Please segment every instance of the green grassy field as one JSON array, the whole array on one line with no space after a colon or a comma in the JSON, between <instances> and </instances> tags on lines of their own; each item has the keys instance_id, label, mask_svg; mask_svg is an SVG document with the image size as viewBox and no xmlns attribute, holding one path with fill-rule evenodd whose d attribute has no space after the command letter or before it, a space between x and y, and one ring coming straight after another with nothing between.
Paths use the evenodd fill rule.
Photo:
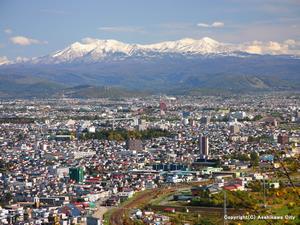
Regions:
<instances>
[{"instance_id":1,"label":"green grassy field","mask_svg":"<svg viewBox=\"0 0 300 225\"><path fill-rule=\"evenodd\" d=\"M276 224L274 225L285 224L296 225L300 224L300 201L297 195L297 190L299 194L300 188L293 189L289 187L273 190L269 190L266 194L266 201L267 207L263 208L263 194L260 192L246 192L241 196L247 195L247 201L241 203L241 199L235 198L240 195L234 191L227 194L231 202L237 200L235 201L240 202L236 205L237 209L241 209L244 204L245 212L241 215L255 215L257 219L249 220L227 220L227 224L236 225L240 224L251 225L265 225ZM195 211L183 212L181 210L174 213L167 213L163 211L156 211L158 213L169 216L173 225L188 223L191 225L202 224L223 224L223 214L219 215L207 213L202 213ZM166 205L166 207L175 207L180 206L184 207L190 205L185 201L168 201L170 194L164 195L152 200L149 204L154 205ZM282 216L283 219L275 220L264 220L258 216ZM247 202L251 198L251 207L248 207ZM182 193L179 190L176 194ZM240 215L238 212L233 215Z\"/></svg>"}]
</instances>

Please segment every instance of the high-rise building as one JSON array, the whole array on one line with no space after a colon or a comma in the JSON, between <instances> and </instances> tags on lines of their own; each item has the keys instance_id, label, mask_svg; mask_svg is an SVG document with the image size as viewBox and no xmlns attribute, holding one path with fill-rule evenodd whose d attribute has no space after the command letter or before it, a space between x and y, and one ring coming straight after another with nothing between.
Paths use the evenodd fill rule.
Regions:
<instances>
[{"instance_id":1,"label":"high-rise building","mask_svg":"<svg viewBox=\"0 0 300 225\"><path fill-rule=\"evenodd\" d=\"M200 122L200 123L205 125L209 124L211 119L210 116L204 116L206 117L201 117Z\"/></svg>"},{"instance_id":2,"label":"high-rise building","mask_svg":"<svg viewBox=\"0 0 300 225\"><path fill-rule=\"evenodd\" d=\"M279 134L277 138L277 142L280 144L284 145L289 143L289 138L287 134Z\"/></svg>"},{"instance_id":3,"label":"high-rise building","mask_svg":"<svg viewBox=\"0 0 300 225\"><path fill-rule=\"evenodd\" d=\"M83 182L84 174L83 168L79 167L77 168L70 168L69 171L69 175L70 179L76 181L78 183L79 183Z\"/></svg>"},{"instance_id":4,"label":"high-rise building","mask_svg":"<svg viewBox=\"0 0 300 225\"><path fill-rule=\"evenodd\" d=\"M194 127L195 125L196 127L196 121L194 119L190 118L189 121L189 125Z\"/></svg>"},{"instance_id":5,"label":"high-rise building","mask_svg":"<svg viewBox=\"0 0 300 225\"><path fill-rule=\"evenodd\" d=\"M207 136L204 136L200 135L199 138L199 146L200 154L200 158L208 158L209 154L209 140Z\"/></svg>"},{"instance_id":6,"label":"high-rise building","mask_svg":"<svg viewBox=\"0 0 300 225\"><path fill-rule=\"evenodd\" d=\"M162 99L160 102L160 110L162 111L166 111L167 109L167 105Z\"/></svg>"},{"instance_id":7,"label":"high-rise building","mask_svg":"<svg viewBox=\"0 0 300 225\"><path fill-rule=\"evenodd\" d=\"M231 134L235 134L239 133L240 129L238 125L236 124L234 124L230 126L230 132Z\"/></svg>"},{"instance_id":8,"label":"high-rise building","mask_svg":"<svg viewBox=\"0 0 300 225\"><path fill-rule=\"evenodd\" d=\"M139 119L138 121L138 125L136 127L137 130L142 131L147 129L147 124L145 119Z\"/></svg>"}]
</instances>

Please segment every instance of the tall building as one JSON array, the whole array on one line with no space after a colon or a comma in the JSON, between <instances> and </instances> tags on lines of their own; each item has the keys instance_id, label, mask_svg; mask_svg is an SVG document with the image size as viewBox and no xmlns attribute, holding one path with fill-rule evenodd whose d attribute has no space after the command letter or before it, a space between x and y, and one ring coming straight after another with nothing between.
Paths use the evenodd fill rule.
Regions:
<instances>
[{"instance_id":1,"label":"tall building","mask_svg":"<svg viewBox=\"0 0 300 225\"><path fill-rule=\"evenodd\" d=\"M277 140L278 143L284 145L289 143L289 136L286 134L279 134Z\"/></svg>"},{"instance_id":2,"label":"tall building","mask_svg":"<svg viewBox=\"0 0 300 225\"><path fill-rule=\"evenodd\" d=\"M160 100L160 110L162 111L166 111L167 109L167 104L162 100Z\"/></svg>"},{"instance_id":3,"label":"tall building","mask_svg":"<svg viewBox=\"0 0 300 225\"><path fill-rule=\"evenodd\" d=\"M137 130L142 131L147 129L147 124L145 119L138 119L138 125L136 127Z\"/></svg>"},{"instance_id":4,"label":"tall building","mask_svg":"<svg viewBox=\"0 0 300 225\"><path fill-rule=\"evenodd\" d=\"M231 134L235 134L239 133L240 129L238 125L236 124L234 124L230 126L230 132Z\"/></svg>"},{"instance_id":5,"label":"tall building","mask_svg":"<svg viewBox=\"0 0 300 225\"><path fill-rule=\"evenodd\" d=\"M209 154L209 140L207 136L204 136L200 135L199 138L199 146L200 154L200 158L208 158Z\"/></svg>"},{"instance_id":6,"label":"tall building","mask_svg":"<svg viewBox=\"0 0 300 225\"><path fill-rule=\"evenodd\" d=\"M196 121L194 119L190 118L189 121L189 125L194 127L195 125L196 127Z\"/></svg>"},{"instance_id":7,"label":"tall building","mask_svg":"<svg viewBox=\"0 0 300 225\"><path fill-rule=\"evenodd\" d=\"M209 124L211 119L210 116L204 116L206 117L201 117L200 122L200 123L205 125Z\"/></svg>"},{"instance_id":8,"label":"tall building","mask_svg":"<svg viewBox=\"0 0 300 225\"><path fill-rule=\"evenodd\" d=\"M76 181L78 183L79 183L83 182L84 174L83 168L79 167L77 168L70 168L69 171L69 175L70 179Z\"/></svg>"}]
</instances>

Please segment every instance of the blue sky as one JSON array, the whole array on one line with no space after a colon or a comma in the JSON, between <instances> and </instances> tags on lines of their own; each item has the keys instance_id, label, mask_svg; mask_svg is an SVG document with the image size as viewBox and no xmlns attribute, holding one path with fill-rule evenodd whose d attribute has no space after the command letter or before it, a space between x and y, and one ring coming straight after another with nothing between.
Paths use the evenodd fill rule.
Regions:
<instances>
[{"instance_id":1,"label":"blue sky","mask_svg":"<svg viewBox=\"0 0 300 225\"><path fill-rule=\"evenodd\" d=\"M300 0L180 0L110 0L106 1L96 0L0 0L0 56L6 56L12 59L19 56L24 57L41 56L65 47L71 43L87 37L102 39L114 39L125 42L134 43L151 43L168 40L174 40L187 37L194 38L201 38L207 36L223 42L238 43L257 41L271 41L282 42L288 39L300 41Z\"/></svg>"}]
</instances>

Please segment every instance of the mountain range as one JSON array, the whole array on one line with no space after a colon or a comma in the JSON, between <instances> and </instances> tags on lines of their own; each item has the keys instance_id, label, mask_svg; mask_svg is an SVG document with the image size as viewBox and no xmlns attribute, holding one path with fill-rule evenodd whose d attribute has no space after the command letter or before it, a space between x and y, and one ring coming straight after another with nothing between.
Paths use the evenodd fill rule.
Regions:
<instances>
[{"instance_id":1,"label":"mountain range","mask_svg":"<svg viewBox=\"0 0 300 225\"><path fill-rule=\"evenodd\" d=\"M109 89L122 95L140 93L166 93L179 94L200 93L204 90L211 92L238 92L292 90L300 90L300 59L298 55L284 55L277 52L268 54L253 54L248 45L238 45L222 43L207 37L199 40L187 38L175 41L168 41L155 44L144 45L138 44L129 44L113 40L101 40L89 38L84 39L80 42L76 42L65 48L45 56L28 59L19 59L11 61L4 57L0 57L0 96L21 96L36 97L64 93L78 97L91 97L106 96L101 94Z\"/></svg>"}]
</instances>

